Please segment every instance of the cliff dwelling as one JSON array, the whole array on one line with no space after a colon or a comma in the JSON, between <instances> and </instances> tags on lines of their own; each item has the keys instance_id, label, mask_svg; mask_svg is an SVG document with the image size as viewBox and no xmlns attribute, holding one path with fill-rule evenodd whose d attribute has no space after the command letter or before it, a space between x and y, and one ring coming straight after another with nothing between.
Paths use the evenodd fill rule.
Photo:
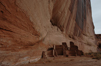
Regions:
<instances>
[{"instance_id":1,"label":"cliff dwelling","mask_svg":"<svg viewBox=\"0 0 101 66\"><path fill-rule=\"evenodd\" d=\"M77 56L78 48L79 47L75 46L73 42L70 42L70 55L73 56Z\"/></svg>"},{"instance_id":2,"label":"cliff dwelling","mask_svg":"<svg viewBox=\"0 0 101 66\"><path fill-rule=\"evenodd\" d=\"M74 45L74 43L72 42L70 42L70 47L69 54L67 55L74 56L79 56L83 55L83 52L80 50L78 50L78 46Z\"/></svg>"},{"instance_id":3,"label":"cliff dwelling","mask_svg":"<svg viewBox=\"0 0 101 66\"><path fill-rule=\"evenodd\" d=\"M66 56L66 52L68 49L67 45L64 41L62 44L63 45L53 45L53 47L51 48L47 48L49 49L45 52L47 53L42 53L42 58L44 56L51 57L62 56ZM46 54L46 55L45 56L45 54Z\"/></svg>"},{"instance_id":4,"label":"cliff dwelling","mask_svg":"<svg viewBox=\"0 0 101 66\"><path fill-rule=\"evenodd\" d=\"M48 48L48 50L43 52L42 54L42 58L51 57L63 56L67 57L72 56L82 56L83 54L83 52L77 49L79 48L75 45L74 44L73 42L70 42L70 49L67 45L66 42L63 42L62 45L53 45L53 47L52 48Z\"/></svg>"},{"instance_id":5,"label":"cliff dwelling","mask_svg":"<svg viewBox=\"0 0 101 66\"><path fill-rule=\"evenodd\" d=\"M80 56L84 54L85 53L89 53L91 49L92 52L97 52L97 45L100 49L101 45L99 44L95 44L96 42L94 30L94 27L92 19L91 8L90 0L0 0L0 66L13 66L21 64L26 64L30 62L36 62L40 60L42 56L43 58L52 57L57 57L62 56L67 58L67 57L71 56L75 57L76 56ZM90 46L87 44L88 42L90 45Z\"/></svg>"}]
</instances>

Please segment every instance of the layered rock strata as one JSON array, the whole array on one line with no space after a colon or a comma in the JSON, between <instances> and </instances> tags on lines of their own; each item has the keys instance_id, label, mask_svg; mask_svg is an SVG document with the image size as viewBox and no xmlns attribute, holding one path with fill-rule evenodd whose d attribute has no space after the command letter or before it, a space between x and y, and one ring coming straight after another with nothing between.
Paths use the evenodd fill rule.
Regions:
<instances>
[{"instance_id":1,"label":"layered rock strata","mask_svg":"<svg viewBox=\"0 0 101 66\"><path fill-rule=\"evenodd\" d=\"M92 52L96 52L97 50L96 42L94 32L94 26L92 21L92 17L91 10L90 0L0 0L0 64L3 65L8 65L12 66L20 64L23 64L31 62L35 62L39 60L41 58L42 52L47 50L47 48L51 47L54 45L62 45L63 42L66 42L67 46L70 47L70 42L73 42L77 47L78 45L78 49L85 53Z\"/></svg>"}]
</instances>

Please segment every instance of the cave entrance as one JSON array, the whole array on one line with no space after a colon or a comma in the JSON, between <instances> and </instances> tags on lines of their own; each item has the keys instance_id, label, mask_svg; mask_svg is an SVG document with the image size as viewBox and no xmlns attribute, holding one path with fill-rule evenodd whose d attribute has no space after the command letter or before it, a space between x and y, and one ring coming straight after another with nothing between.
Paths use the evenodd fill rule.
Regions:
<instances>
[{"instance_id":1,"label":"cave entrance","mask_svg":"<svg viewBox=\"0 0 101 66\"><path fill-rule=\"evenodd\" d=\"M73 56L77 56L78 52L78 47L73 44L75 43L71 42L70 43L70 55Z\"/></svg>"}]
</instances>

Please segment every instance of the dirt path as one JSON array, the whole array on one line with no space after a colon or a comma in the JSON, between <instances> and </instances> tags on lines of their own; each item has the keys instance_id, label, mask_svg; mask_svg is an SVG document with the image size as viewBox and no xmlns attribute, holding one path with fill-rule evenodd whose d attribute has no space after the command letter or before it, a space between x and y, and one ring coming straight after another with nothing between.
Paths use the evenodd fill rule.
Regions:
<instances>
[{"instance_id":1,"label":"dirt path","mask_svg":"<svg viewBox=\"0 0 101 66\"><path fill-rule=\"evenodd\" d=\"M101 66L101 60L98 60L86 57L58 57L54 58L42 59L35 63L30 63L26 65L20 65L23 66Z\"/></svg>"}]
</instances>

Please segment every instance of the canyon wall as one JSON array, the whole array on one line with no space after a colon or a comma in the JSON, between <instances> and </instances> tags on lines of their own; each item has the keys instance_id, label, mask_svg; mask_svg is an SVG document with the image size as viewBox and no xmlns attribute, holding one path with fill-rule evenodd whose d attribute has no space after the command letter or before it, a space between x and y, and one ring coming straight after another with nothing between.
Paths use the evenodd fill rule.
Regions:
<instances>
[{"instance_id":1,"label":"canyon wall","mask_svg":"<svg viewBox=\"0 0 101 66\"><path fill-rule=\"evenodd\" d=\"M68 47L70 47L70 42L72 42L77 46L79 47L77 48L85 53L92 52L96 52L97 50L96 42L94 32L94 27L92 19L91 8L90 0L0 0L0 64L5 65L14 65L23 64L31 62L35 62L39 60L41 58L42 52L47 50L47 48L51 47L54 45L60 45L64 42L66 42Z\"/></svg>"},{"instance_id":2,"label":"canyon wall","mask_svg":"<svg viewBox=\"0 0 101 66\"><path fill-rule=\"evenodd\" d=\"M97 49L98 52L101 52L101 34L94 34L96 35L96 39Z\"/></svg>"}]
</instances>

